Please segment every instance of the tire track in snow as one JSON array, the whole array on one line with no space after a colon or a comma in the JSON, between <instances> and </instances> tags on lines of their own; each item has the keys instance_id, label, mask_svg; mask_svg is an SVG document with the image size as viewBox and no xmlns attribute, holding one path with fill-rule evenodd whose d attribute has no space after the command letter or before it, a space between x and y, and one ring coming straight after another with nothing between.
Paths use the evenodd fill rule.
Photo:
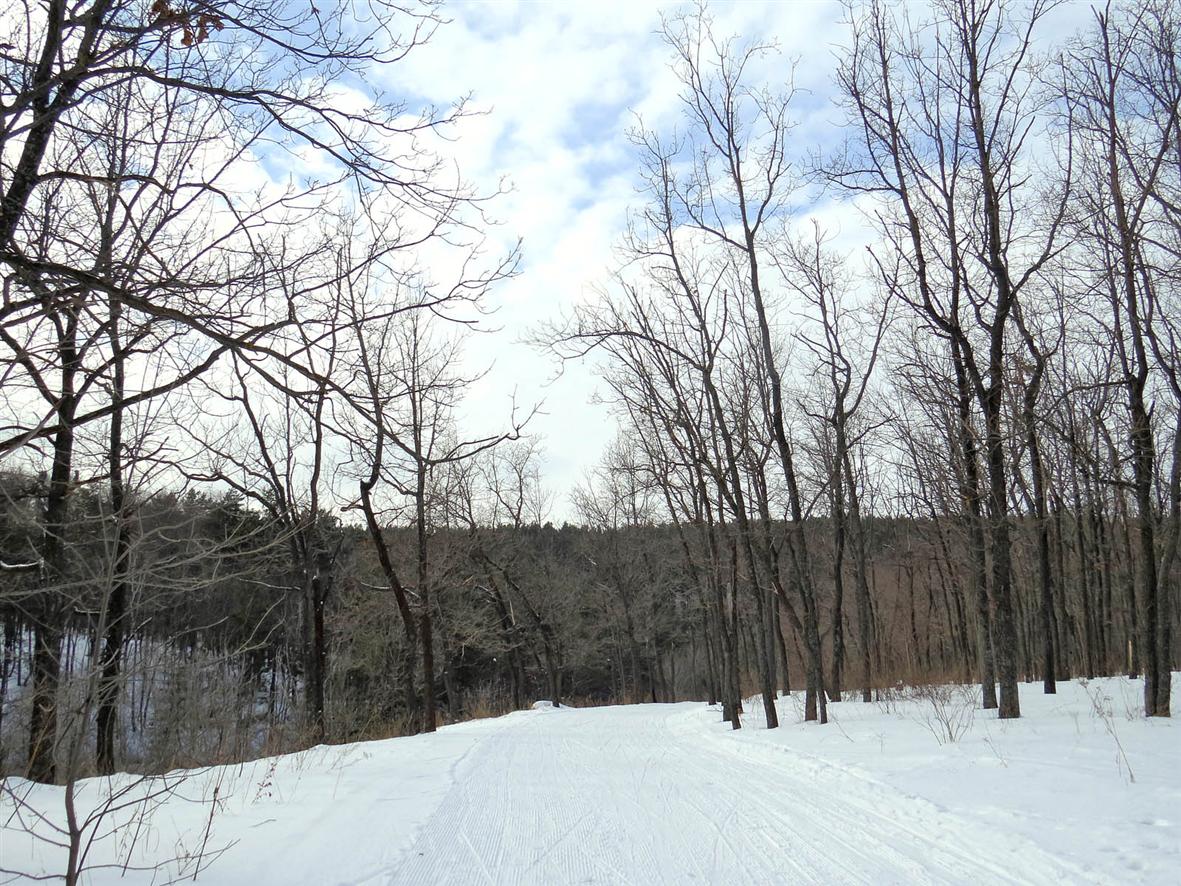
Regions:
<instances>
[{"instance_id":1,"label":"tire track in snow","mask_svg":"<svg viewBox=\"0 0 1181 886\"><path fill-rule=\"evenodd\" d=\"M735 740L731 732L719 732L704 720L708 716L699 709L665 720L671 731L685 740L703 744L730 761L729 766L749 769L763 767L771 771L766 781L797 789L786 807L773 790L769 795L755 786L744 793L748 802L762 809L769 818L782 817L785 811L789 822L803 818L811 822L808 829L793 828L793 835L818 848L817 838L825 834L841 843L848 878L839 882L960 883L1097 883L1095 876L1017 836L992 832L920 798L899 792L859 770L846 768L818 757L799 753L788 746ZM883 879L883 873L896 867L910 875Z\"/></svg>"},{"instance_id":2,"label":"tire track in snow","mask_svg":"<svg viewBox=\"0 0 1181 886\"><path fill-rule=\"evenodd\" d=\"M511 718L481 741L457 771L455 784L420 832L412 850L386 875L388 884L613 884L700 883L753 884L810 883L921 884L1079 881L1081 873L1031 845L1015 846L925 802L810 760L793 760L790 753L724 737L703 724L701 707L644 705L542 712Z\"/></svg>"}]
</instances>

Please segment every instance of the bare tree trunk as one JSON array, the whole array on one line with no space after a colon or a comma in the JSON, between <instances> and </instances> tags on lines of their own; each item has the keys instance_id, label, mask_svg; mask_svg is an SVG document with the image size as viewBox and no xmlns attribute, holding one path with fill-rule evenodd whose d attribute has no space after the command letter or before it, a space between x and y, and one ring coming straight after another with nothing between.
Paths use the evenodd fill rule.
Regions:
<instances>
[{"instance_id":1,"label":"bare tree trunk","mask_svg":"<svg viewBox=\"0 0 1181 886\"><path fill-rule=\"evenodd\" d=\"M379 562L388 587L393 592L402 622L404 637L404 692L408 721L417 725L421 722L419 700L416 684L416 665L418 654L417 622L410 608L408 598L393 565L389 550L376 517L370 496L371 484L362 483L360 497L368 531L377 553Z\"/></svg>"},{"instance_id":2,"label":"bare tree trunk","mask_svg":"<svg viewBox=\"0 0 1181 886\"><path fill-rule=\"evenodd\" d=\"M31 780L50 784L55 778L58 723L57 710L62 658L62 639L68 613L61 584L67 576L66 538L74 444L73 422L77 401L74 383L81 364L77 343L80 304L76 302L62 312L62 331L57 346L61 377L57 416L61 428L53 439L53 459L46 492L42 553L45 588L40 597L34 631L34 644L32 668L32 705L27 773Z\"/></svg>"},{"instance_id":3,"label":"bare tree trunk","mask_svg":"<svg viewBox=\"0 0 1181 886\"><path fill-rule=\"evenodd\" d=\"M1023 419L1031 471L1038 541L1038 573L1040 593L1039 625L1042 644L1041 662L1044 694L1056 694L1054 642L1054 608L1046 482L1042 459L1036 418L1037 402L1046 366L1045 357L1019 315L1018 323L1035 364L1033 374L1025 386L1023 404Z\"/></svg>"},{"instance_id":4,"label":"bare tree trunk","mask_svg":"<svg viewBox=\"0 0 1181 886\"><path fill-rule=\"evenodd\" d=\"M855 591L862 662L862 702L871 702L871 691L874 679L873 664L873 651L875 633L873 613L868 585L865 529L860 512L860 496L856 488L850 459L846 456L843 467L849 488L849 514L854 540L854 567Z\"/></svg>"},{"instance_id":5,"label":"bare tree trunk","mask_svg":"<svg viewBox=\"0 0 1181 886\"><path fill-rule=\"evenodd\" d=\"M991 612L989 600L985 545L981 522L981 499L976 444L970 421L970 387L959 344L953 340L952 349L957 386L958 426L959 443L964 464L964 482L962 493L966 510L965 517L970 554L970 586L976 601L977 613L977 639L983 710L994 709L998 707L995 679Z\"/></svg>"},{"instance_id":6,"label":"bare tree trunk","mask_svg":"<svg viewBox=\"0 0 1181 886\"><path fill-rule=\"evenodd\" d=\"M100 773L109 774L115 772L115 735L117 720L120 675L127 620L127 578L130 567L130 531L123 475L123 401L125 386L125 367L119 322L121 310L117 297L110 298L109 336L112 350L112 397L114 409L111 417L108 458L111 517L115 527L114 559L111 585L105 609L106 628L101 659L102 663L96 694L96 764Z\"/></svg>"}]
</instances>

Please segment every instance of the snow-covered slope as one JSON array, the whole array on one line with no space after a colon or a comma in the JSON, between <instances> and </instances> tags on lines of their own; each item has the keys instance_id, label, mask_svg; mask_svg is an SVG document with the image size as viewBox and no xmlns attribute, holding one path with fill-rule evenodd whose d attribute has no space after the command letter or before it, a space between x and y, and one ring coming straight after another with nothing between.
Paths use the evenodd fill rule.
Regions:
<instances>
[{"instance_id":1,"label":"snow-covered slope","mask_svg":"<svg viewBox=\"0 0 1181 886\"><path fill-rule=\"evenodd\" d=\"M744 730L735 733L703 704L538 710L443 728L437 735L342 746L192 774L144 817L133 804L102 821L89 864L166 865L159 871L93 870L84 883L155 883L205 864L197 882L259 885L273 883L355 884L770 883L1175 883L1181 862L1181 743L1173 723L1136 717L1137 683L1116 679L1063 685L1055 698L1023 686L1024 719L1002 723L977 711L954 742L946 741L931 697L867 704L849 701L830 707L836 722L823 728L798 722L795 698L780 699L784 728L765 731L752 704ZM10 780L3 798L0 867L36 874L64 869L64 851L45 842L63 821L63 790ZM96 779L82 783L79 809L91 809L108 786ZM124 802L162 786L119 777ZM945 711L965 714L957 694L949 693Z\"/></svg>"}]
</instances>

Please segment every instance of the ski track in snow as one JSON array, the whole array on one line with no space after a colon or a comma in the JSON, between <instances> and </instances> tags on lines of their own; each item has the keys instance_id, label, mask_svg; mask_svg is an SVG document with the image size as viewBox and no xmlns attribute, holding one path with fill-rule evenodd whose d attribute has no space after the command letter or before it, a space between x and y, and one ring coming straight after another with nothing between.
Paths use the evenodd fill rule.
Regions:
<instances>
[{"instance_id":1,"label":"ski track in snow","mask_svg":"<svg viewBox=\"0 0 1181 886\"><path fill-rule=\"evenodd\" d=\"M718 718L697 704L548 711L503 720L503 728L490 731L454 770L455 782L399 863L356 884L647 884L654 883L803 884L1094 883L1090 874L1014 835L996 833L843 767L773 747L737 742L702 722Z\"/></svg>"}]
</instances>

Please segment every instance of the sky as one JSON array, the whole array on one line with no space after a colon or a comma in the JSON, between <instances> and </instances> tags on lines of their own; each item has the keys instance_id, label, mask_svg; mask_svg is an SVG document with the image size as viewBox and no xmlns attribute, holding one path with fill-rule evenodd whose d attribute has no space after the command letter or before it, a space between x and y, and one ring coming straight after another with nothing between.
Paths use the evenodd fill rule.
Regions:
<instances>
[{"instance_id":1,"label":"sky","mask_svg":"<svg viewBox=\"0 0 1181 886\"><path fill-rule=\"evenodd\" d=\"M449 21L422 50L390 69L388 87L443 105L470 93L473 107L487 113L464 121L449 148L467 179L487 189L503 180L512 190L494 203L491 213L501 222L491 236L503 249L522 238L523 258L519 276L497 287L490 300L495 312L484 325L491 331L471 337L464 351L472 368L489 367L464 403L463 427L473 433L505 426L514 400L519 412L541 405L528 430L544 441L544 481L555 495L554 520L572 518L568 497L616 433L608 408L595 402L598 375L594 361L564 366L526 341L538 323L559 318L606 279L630 208L643 202L636 191L636 158L625 135L639 118L649 127L666 130L677 122L679 85L669 67L670 55L657 34L661 12L675 12L682 5L649 3L496 2L448 2L441 11ZM712 5L716 34L777 40L783 54L769 63L767 77L793 81L799 93L801 145L819 146L838 115L830 98L833 54L843 33L841 5L827 2L748 2Z\"/></svg>"}]
</instances>

